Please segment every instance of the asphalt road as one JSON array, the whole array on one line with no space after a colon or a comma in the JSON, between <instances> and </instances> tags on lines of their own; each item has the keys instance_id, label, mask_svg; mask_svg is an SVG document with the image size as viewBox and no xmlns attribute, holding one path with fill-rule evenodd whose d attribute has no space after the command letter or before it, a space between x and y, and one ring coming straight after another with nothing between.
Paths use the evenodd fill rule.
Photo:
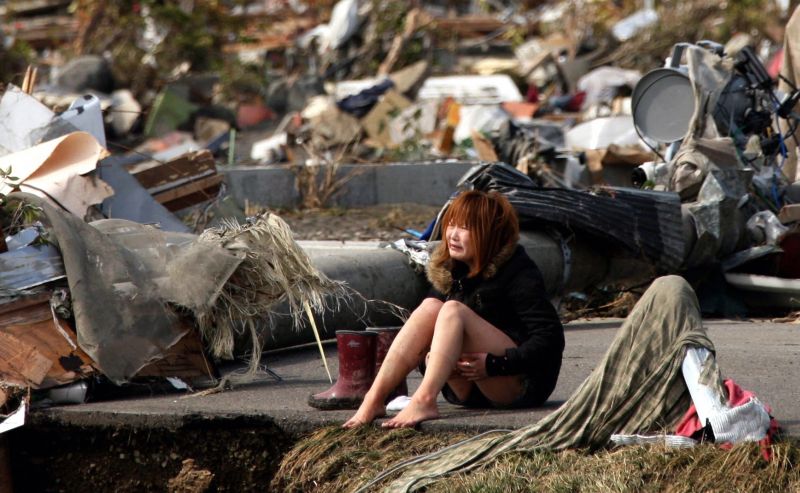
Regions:
<instances>
[{"instance_id":1,"label":"asphalt road","mask_svg":"<svg viewBox=\"0 0 800 493\"><path fill-rule=\"evenodd\" d=\"M317 411L306 404L307 395L325 390L330 387L316 347L267 354L262 362L284 379L279 382L264 374L254 382L225 392L204 396L173 394L55 407L33 411L29 418L33 426L39 420L84 426L101 425L148 427L180 427L186 420L246 418L274 422L288 432L305 432L324 425L343 422L353 411ZM724 377L732 378L772 407L774 415L787 433L800 436L800 353L800 325L771 323L766 321L733 321L711 320L706 323L711 338L717 349L717 357ZM423 423L420 429L434 431L506 429L521 427L533 423L563 403L599 362L621 324L619 318L572 322L566 326L566 349L559 384L544 408L522 411L488 410L466 410L441 402L442 419ZM326 345L326 355L334 377L338 368L335 345ZM408 379L412 391L420 383L420 376L416 371Z\"/></svg>"}]
</instances>

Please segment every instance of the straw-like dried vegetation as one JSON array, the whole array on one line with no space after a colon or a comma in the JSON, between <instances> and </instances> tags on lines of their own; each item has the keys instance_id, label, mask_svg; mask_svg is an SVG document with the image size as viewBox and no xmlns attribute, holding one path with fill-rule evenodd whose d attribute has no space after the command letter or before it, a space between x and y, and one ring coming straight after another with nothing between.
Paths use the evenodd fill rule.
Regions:
<instances>
[{"instance_id":1,"label":"straw-like dried vegetation","mask_svg":"<svg viewBox=\"0 0 800 493\"><path fill-rule=\"evenodd\" d=\"M457 476L435 484L429 492L509 492L532 491L563 492L699 492L761 492L798 491L800 487L800 472L796 466L800 457L800 449L797 442L782 442L773 447L773 459L768 462L763 459L758 444L741 445L730 450L723 450L713 445L703 445L688 449L669 449L662 446L632 446L589 454L574 451L521 454L509 454L486 468L471 474Z\"/></svg>"},{"instance_id":2,"label":"straw-like dried vegetation","mask_svg":"<svg viewBox=\"0 0 800 493\"><path fill-rule=\"evenodd\" d=\"M220 246L242 257L242 263L224 287L216 304L210 312L198 314L198 325L211 354L216 358L232 359L236 337L247 333L252 337L253 354L260 354L264 339L260 331L259 323L272 316L277 303L283 301L287 304L294 326L298 330L306 326L306 318L312 311L319 314L328 309L339 309L341 303L347 303L351 295L344 283L330 279L313 266L307 255L294 240L289 226L276 214L264 213L243 225L230 221L223 221L219 227L206 229L199 241ZM259 359L252 356L246 380L255 372Z\"/></svg>"},{"instance_id":3,"label":"straw-like dried vegetation","mask_svg":"<svg viewBox=\"0 0 800 493\"><path fill-rule=\"evenodd\" d=\"M563 323L590 317L615 318L626 318L642 294L626 291L613 293L596 290L590 290L585 299L569 298L562 300L560 311L560 317Z\"/></svg>"},{"instance_id":4,"label":"straw-like dried vegetation","mask_svg":"<svg viewBox=\"0 0 800 493\"><path fill-rule=\"evenodd\" d=\"M567 492L712 492L716 491L759 492L800 491L800 442L791 438L773 445L771 461L764 460L758 444L747 444L724 450L712 445L703 445L690 449L669 449L662 446L632 446L589 453L580 451L517 453L506 454L486 467L470 473L451 476L428 487L428 492L519 492L526 491ZM447 446L465 437L461 434L434 435L411 430L387 431L369 427L353 430L330 427L318 431L301 441L285 456L271 486L273 491L294 491L337 492L352 491L395 463Z\"/></svg>"},{"instance_id":5,"label":"straw-like dried vegetation","mask_svg":"<svg viewBox=\"0 0 800 493\"><path fill-rule=\"evenodd\" d=\"M284 457L270 489L272 491L297 492L339 492L350 491L376 476L390 465L413 456L432 452L467 437L463 434L427 434L408 429L386 431L367 426L349 430L338 427L322 428L300 441Z\"/></svg>"}]
</instances>

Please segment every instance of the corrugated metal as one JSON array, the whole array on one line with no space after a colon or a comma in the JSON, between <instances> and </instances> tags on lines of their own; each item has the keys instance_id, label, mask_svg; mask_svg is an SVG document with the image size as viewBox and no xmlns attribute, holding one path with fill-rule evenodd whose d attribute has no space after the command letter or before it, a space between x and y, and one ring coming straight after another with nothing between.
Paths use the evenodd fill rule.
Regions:
<instances>
[{"instance_id":1,"label":"corrugated metal","mask_svg":"<svg viewBox=\"0 0 800 493\"><path fill-rule=\"evenodd\" d=\"M621 247L638 256L642 256L664 271L674 271L682 264L684 255L684 237L679 196L675 193L646 191L634 189L608 188L597 191L585 191L536 187L527 176L504 164L491 164L477 169L464 180L465 184L471 184L474 188L487 191L495 190L506 195L517 210L523 227L534 227L544 225L556 227L572 232L582 233L611 245Z\"/></svg>"},{"instance_id":2,"label":"corrugated metal","mask_svg":"<svg viewBox=\"0 0 800 493\"><path fill-rule=\"evenodd\" d=\"M0 293L4 296L16 295L20 291L66 277L65 271L60 252L53 245L41 245L39 246L27 246L0 254Z\"/></svg>"}]
</instances>

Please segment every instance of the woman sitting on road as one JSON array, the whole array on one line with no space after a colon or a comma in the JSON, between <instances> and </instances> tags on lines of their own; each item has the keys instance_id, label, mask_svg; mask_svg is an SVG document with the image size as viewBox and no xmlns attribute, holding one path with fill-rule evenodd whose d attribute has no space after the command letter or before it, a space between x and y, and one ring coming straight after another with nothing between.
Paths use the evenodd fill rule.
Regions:
<instances>
[{"instance_id":1,"label":"woman sitting on road","mask_svg":"<svg viewBox=\"0 0 800 493\"><path fill-rule=\"evenodd\" d=\"M433 254L426 273L434 288L429 295L411 315L395 339L374 382L355 415L343 425L347 428L357 427L385 414L385 398L425 358L426 368L422 382L406 408L382 425L389 428L412 427L423 421L439 418L436 397L441 390L447 402L470 407L531 407L543 404L554 389L559 374L564 343L563 328L553 307L546 297L542 276L536 265L518 244L519 226L516 213L504 195L493 192L467 191L458 196L443 215L444 239Z\"/></svg>"}]
</instances>

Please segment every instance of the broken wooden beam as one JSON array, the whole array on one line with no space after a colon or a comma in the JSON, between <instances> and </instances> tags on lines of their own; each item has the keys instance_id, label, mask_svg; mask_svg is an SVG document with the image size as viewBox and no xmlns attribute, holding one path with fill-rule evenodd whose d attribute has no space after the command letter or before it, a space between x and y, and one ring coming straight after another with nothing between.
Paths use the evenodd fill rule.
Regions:
<instances>
[{"instance_id":1,"label":"broken wooden beam","mask_svg":"<svg viewBox=\"0 0 800 493\"><path fill-rule=\"evenodd\" d=\"M223 175L217 173L216 163L212 154L207 150L199 150L182 155L165 163L140 163L129 171L148 192L160 203L172 212L213 199L217 194L224 179Z\"/></svg>"}]
</instances>

